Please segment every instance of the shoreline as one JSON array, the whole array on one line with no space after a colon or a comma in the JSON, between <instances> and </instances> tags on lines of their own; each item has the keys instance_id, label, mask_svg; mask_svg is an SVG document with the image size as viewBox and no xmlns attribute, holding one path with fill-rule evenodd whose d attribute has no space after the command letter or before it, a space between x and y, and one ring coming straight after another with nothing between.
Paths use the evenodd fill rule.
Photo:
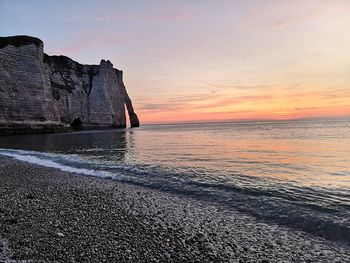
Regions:
<instances>
[{"instance_id":1,"label":"shoreline","mask_svg":"<svg viewBox=\"0 0 350 263\"><path fill-rule=\"evenodd\" d=\"M350 261L350 250L341 247L335 243L313 236L301 231L292 230L278 225L263 223L252 217L239 212L203 201L111 180L75 174L23 162L7 157L0 157L0 262L28 261L33 262L249 262L341 262Z\"/></svg>"},{"instance_id":2,"label":"shoreline","mask_svg":"<svg viewBox=\"0 0 350 263\"><path fill-rule=\"evenodd\" d=\"M72 133L91 132L97 132L113 130L122 130L139 128L140 126L136 127L132 127L127 125L115 126L116 127L110 126L103 126L99 127L91 126L85 126L79 129L75 129L70 126L55 126L47 128L32 129L22 128L17 130L15 129L10 128L7 130L1 128L1 122L0 124L0 137L7 137L31 135L37 135L68 134Z\"/></svg>"}]
</instances>

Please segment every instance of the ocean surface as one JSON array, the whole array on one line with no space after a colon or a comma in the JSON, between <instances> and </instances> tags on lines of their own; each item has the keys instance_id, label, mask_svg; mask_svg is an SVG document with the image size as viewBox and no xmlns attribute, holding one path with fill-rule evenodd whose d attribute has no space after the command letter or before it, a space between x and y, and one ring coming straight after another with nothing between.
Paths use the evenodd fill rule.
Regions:
<instances>
[{"instance_id":1,"label":"ocean surface","mask_svg":"<svg viewBox=\"0 0 350 263\"><path fill-rule=\"evenodd\" d=\"M347 246L350 244L350 119L326 119L264 122L210 123L204 124L148 125L135 129L114 129L43 135L29 135L0 137L0 155L9 156L28 162L78 173L126 182L202 200L224 207L232 208L253 216L264 222L274 223L320 236Z\"/></svg>"}]
</instances>

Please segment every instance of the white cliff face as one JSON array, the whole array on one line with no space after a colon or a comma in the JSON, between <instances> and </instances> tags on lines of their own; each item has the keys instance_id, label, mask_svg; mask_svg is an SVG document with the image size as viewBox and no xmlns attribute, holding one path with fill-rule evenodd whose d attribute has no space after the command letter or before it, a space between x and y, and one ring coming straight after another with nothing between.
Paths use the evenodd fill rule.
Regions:
<instances>
[{"instance_id":1,"label":"white cliff face","mask_svg":"<svg viewBox=\"0 0 350 263\"><path fill-rule=\"evenodd\" d=\"M5 134L39 132L53 132L66 129L72 125L76 127L101 127L126 127L125 103L128 109L132 128L140 125L132 107L131 103L122 80L122 72L115 69L109 61L102 60L100 65L82 65L65 56L49 56L43 53L43 44L39 39L24 36L0 38L0 133Z\"/></svg>"},{"instance_id":2,"label":"white cliff face","mask_svg":"<svg viewBox=\"0 0 350 263\"><path fill-rule=\"evenodd\" d=\"M0 126L2 130L11 132L11 129L22 130L24 132L31 130L38 130L51 129L55 126L60 127L58 110L56 104L52 102L52 94L48 75L45 72L45 67L43 63L43 45L29 44L17 47L10 45L0 49Z\"/></svg>"}]
</instances>

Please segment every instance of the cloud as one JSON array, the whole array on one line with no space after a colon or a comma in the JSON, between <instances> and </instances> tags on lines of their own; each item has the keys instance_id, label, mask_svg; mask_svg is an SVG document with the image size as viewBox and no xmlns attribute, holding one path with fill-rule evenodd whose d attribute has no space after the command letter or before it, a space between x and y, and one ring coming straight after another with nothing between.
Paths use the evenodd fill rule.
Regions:
<instances>
[{"instance_id":1,"label":"cloud","mask_svg":"<svg viewBox=\"0 0 350 263\"><path fill-rule=\"evenodd\" d=\"M180 96L164 99L163 98L161 103L143 103L143 104L138 101L137 104L142 104L138 108L138 110L143 112L174 111L186 111L190 112L197 111L208 111L217 109L219 112L221 107L222 108L238 105L244 103L258 104L259 103L267 103L274 98L269 95L255 95L235 96L227 97L227 95L221 94L215 94L209 93L207 94L196 94L185 96Z\"/></svg>"},{"instance_id":2,"label":"cloud","mask_svg":"<svg viewBox=\"0 0 350 263\"><path fill-rule=\"evenodd\" d=\"M170 105L166 103L146 103L148 104L143 104L140 108L139 106L139 110L143 110L144 112L144 110L148 111L159 110L170 109L175 106L174 105Z\"/></svg>"},{"instance_id":3,"label":"cloud","mask_svg":"<svg viewBox=\"0 0 350 263\"><path fill-rule=\"evenodd\" d=\"M332 15L332 16L341 14L346 15L350 10L350 2L347 0L335 0L331 1L323 0L311 0L307 1L297 0L286 0L282 1L278 0L271 0L269 1L265 1L252 10L250 14L243 19L242 24L244 28L251 30L272 30L281 29L303 23L323 16Z\"/></svg>"},{"instance_id":4,"label":"cloud","mask_svg":"<svg viewBox=\"0 0 350 263\"><path fill-rule=\"evenodd\" d=\"M288 98L296 98L300 99L311 98L317 98L320 100L327 100L343 98L350 98L350 89L346 88L327 87L329 88L321 89L315 89L307 91L301 91L290 93L288 94Z\"/></svg>"},{"instance_id":5,"label":"cloud","mask_svg":"<svg viewBox=\"0 0 350 263\"><path fill-rule=\"evenodd\" d=\"M293 109L297 111L310 110L321 109L323 108L317 107L304 107L306 108L300 107L302 108L295 108Z\"/></svg>"}]
</instances>

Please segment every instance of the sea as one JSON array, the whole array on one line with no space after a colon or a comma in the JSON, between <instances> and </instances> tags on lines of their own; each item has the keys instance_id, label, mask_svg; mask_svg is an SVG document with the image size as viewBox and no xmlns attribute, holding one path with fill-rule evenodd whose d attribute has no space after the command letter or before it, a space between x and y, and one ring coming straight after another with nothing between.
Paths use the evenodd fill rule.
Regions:
<instances>
[{"instance_id":1,"label":"sea","mask_svg":"<svg viewBox=\"0 0 350 263\"><path fill-rule=\"evenodd\" d=\"M278 225L334 241L348 247L350 243L350 118L338 119L292 120L219 123L177 124L167 125L144 125L140 128L110 129L39 135L0 136L0 155L13 157L19 160L44 166L51 167L85 176L93 176L128 183L201 200L226 209L233 209L254 217L259 221Z\"/></svg>"}]
</instances>

